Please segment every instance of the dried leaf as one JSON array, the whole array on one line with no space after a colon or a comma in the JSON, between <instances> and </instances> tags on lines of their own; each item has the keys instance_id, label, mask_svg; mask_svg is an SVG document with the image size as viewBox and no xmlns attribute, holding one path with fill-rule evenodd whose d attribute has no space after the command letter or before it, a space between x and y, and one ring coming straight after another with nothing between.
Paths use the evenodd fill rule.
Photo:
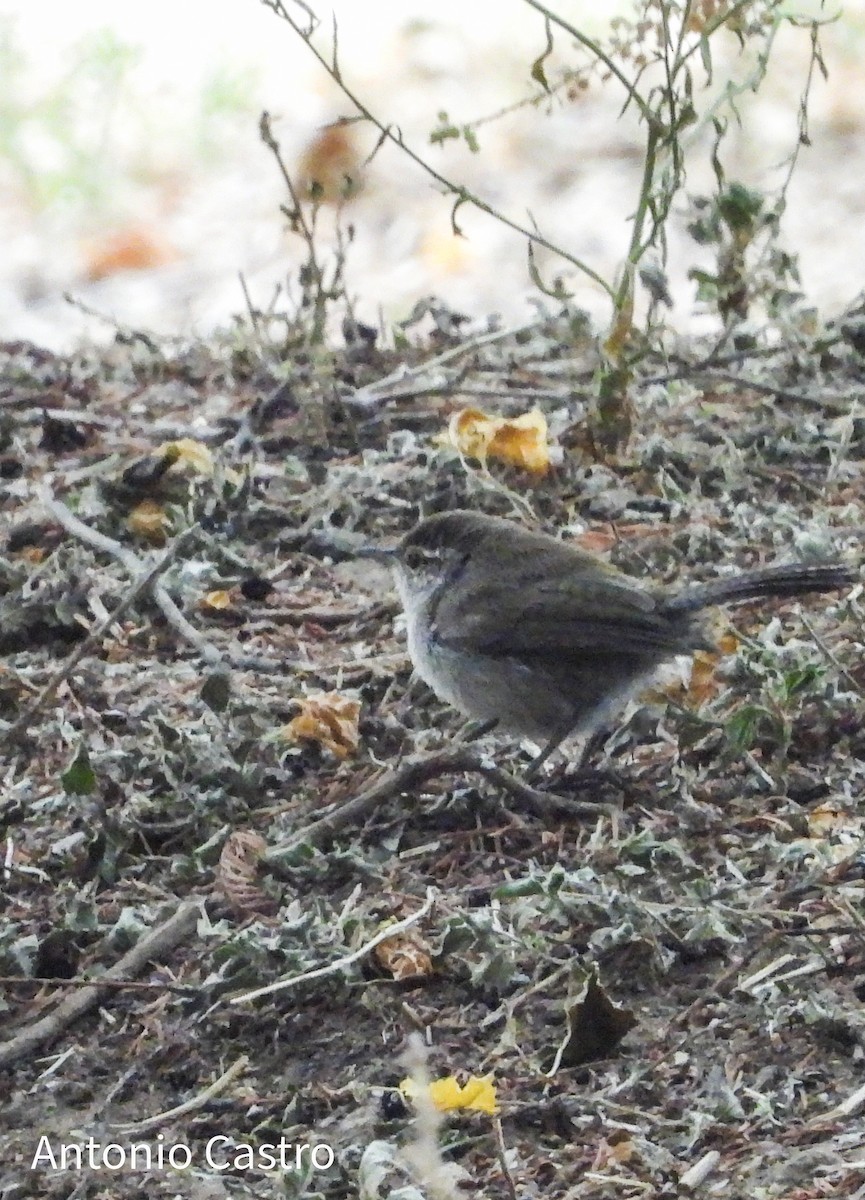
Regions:
<instances>
[{"instance_id":1,"label":"dried leaf","mask_svg":"<svg viewBox=\"0 0 865 1200\"><path fill-rule=\"evenodd\" d=\"M357 750L359 740L358 727L360 702L333 692L299 700L300 712L279 732L284 739L292 742L316 741L340 758L345 758Z\"/></svg>"},{"instance_id":2,"label":"dried leaf","mask_svg":"<svg viewBox=\"0 0 865 1200\"><path fill-rule=\"evenodd\" d=\"M576 545L594 554L604 554L613 548L619 539L616 532L611 529L597 529L595 530L587 530L574 539Z\"/></svg>"},{"instance_id":3,"label":"dried leaf","mask_svg":"<svg viewBox=\"0 0 865 1200\"><path fill-rule=\"evenodd\" d=\"M811 810L807 819L809 835L815 839L824 839L832 837L839 837L849 840L861 837L865 820L852 812L827 801Z\"/></svg>"},{"instance_id":4,"label":"dried leaf","mask_svg":"<svg viewBox=\"0 0 865 1200\"><path fill-rule=\"evenodd\" d=\"M150 454L136 460L122 471L121 480L123 488L134 494L138 494L155 489L160 483L171 467L173 460L162 454Z\"/></svg>"},{"instance_id":5,"label":"dried leaf","mask_svg":"<svg viewBox=\"0 0 865 1200\"><path fill-rule=\"evenodd\" d=\"M547 474L550 464L546 418L538 409L509 420L491 416L475 408L468 408L455 413L450 420L446 440L464 457L476 459L483 463L490 459L495 459L539 475Z\"/></svg>"},{"instance_id":6,"label":"dried leaf","mask_svg":"<svg viewBox=\"0 0 865 1200\"><path fill-rule=\"evenodd\" d=\"M237 830L229 836L223 848L215 875L217 885L237 915L271 915L275 910L275 903L258 885L256 881L258 866L267 847L265 839L256 832L248 830Z\"/></svg>"},{"instance_id":7,"label":"dried leaf","mask_svg":"<svg viewBox=\"0 0 865 1200\"><path fill-rule=\"evenodd\" d=\"M718 655L710 652L698 651L694 655L691 663L690 676L685 697L686 703L691 707L696 708L700 707L718 694L720 687L716 674Z\"/></svg>"},{"instance_id":8,"label":"dried leaf","mask_svg":"<svg viewBox=\"0 0 865 1200\"><path fill-rule=\"evenodd\" d=\"M94 240L87 249L85 271L87 278L92 281L100 280L122 271L151 269L175 260L178 256L173 249L151 232L140 226L128 226L107 234L98 241Z\"/></svg>"},{"instance_id":9,"label":"dried leaf","mask_svg":"<svg viewBox=\"0 0 865 1200\"><path fill-rule=\"evenodd\" d=\"M717 666L721 656L734 653L739 643L735 635L731 633L719 638L716 651L698 651L693 654L687 678L673 679L658 689L649 689L649 694L668 701L673 701L683 706L696 710L715 698L722 689L722 685L717 675Z\"/></svg>"},{"instance_id":10,"label":"dried leaf","mask_svg":"<svg viewBox=\"0 0 865 1200\"><path fill-rule=\"evenodd\" d=\"M636 1156L636 1148L634 1143L629 1137L622 1137L622 1139L610 1143L609 1154L610 1161L620 1164L625 1164L633 1160Z\"/></svg>"},{"instance_id":11,"label":"dried leaf","mask_svg":"<svg viewBox=\"0 0 865 1200\"><path fill-rule=\"evenodd\" d=\"M655 538L663 531L673 532L674 526L659 524L643 524L621 523L617 521L615 525L587 530L573 538L576 545L593 553L603 554L611 550L623 541L635 541L639 539Z\"/></svg>"},{"instance_id":12,"label":"dried leaf","mask_svg":"<svg viewBox=\"0 0 865 1200\"><path fill-rule=\"evenodd\" d=\"M632 1012L613 1004L593 973L589 976L578 1000L566 1009L567 1029L566 1037L557 1057L557 1065L572 1067L608 1056L621 1040L638 1023Z\"/></svg>"},{"instance_id":13,"label":"dried leaf","mask_svg":"<svg viewBox=\"0 0 865 1200\"><path fill-rule=\"evenodd\" d=\"M232 608L234 603L234 594L232 589L218 589L207 593L200 601L202 607L220 611Z\"/></svg>"},{"instance_id":14,"label":"dried leaf","mask_svg":"<svg viewBox=\"0 0 865 1200\"><path fill-rule=\"evenodd\" d=\"M188 467L193 473L210 477L214 475L214 462L212 454L208 446L193 439L183 438L175 441L164 443L154 453L169 459L172 467L178 464Z\"/></svg>"},{"instance_id":15,"label":"dried leaf","mask_svg":"<svg viewBox=\"0 0 865 1200\"><path fill-rule=\"evenodd\" d=\"M384 940L376 946L373 953L378 964L398 981L421 978L431 975L433 970L430 954L424 939L412 928L400 934Z\"/></svg>"},{"instance_id":16,"label":"dried leaf","mask_svg":"<svg viewBox=\"0 0 865 1200\"><path fill-rule=\"evenodd\" d=\"M168 516L162 506L152 499L144 499L131 511L127 518L127 525L131 532L155 545L161 546L165 543L167 530L170 523Z\"/></svg>"},{"instance_id":17,"label":"dried leaf","mask_svg":"<svg viewBox=\"0 0 865 1200\"><path fill-rule=\"evenodd\" d=\"M626 1164L636 1158L636 1148L633 1141L623 1133L619 1133L617 1138L614 1134L607 1138L603 1138L597 1148L594 1159L591 1165L591 1171L596 1172L604 1170L611 1166Z\"/></svg>"},{"instance_id":18,"label":"dried leaf","mask_svg":"<svg viewBox=\"0 0 865 1200\"><path fill-rule=\"evenodd\" d=\"M304 151L299 162L300 195L319 203L333 204L356 196L362 185L362 169L361 154L353 126L334 124L322 128Z\"/></svg>"},{"instance_id":19,"label":"dried leaf","mask_svg":"<svg viewBox=\"0 0 865 1200\"><path fill-rule=\"evenodd\" d=\"M739 639L733 631L729 631L717 640L717 645L718 653L725 656L733 654L738 650L739 644Z\"/></svg>"},{"instance_id":20,"label":"dried leaf","mask_svg":"<svg viewBox=\"0 0 865 1200\"><path fill-rule=\"evenodd\" d=\"M219 668L209 671L203 682L199 693L201 698L211 710L217 713L221 713L227 710L232 695L231 682L231 674L227 671Z\"/></svg>"}]
</instances>

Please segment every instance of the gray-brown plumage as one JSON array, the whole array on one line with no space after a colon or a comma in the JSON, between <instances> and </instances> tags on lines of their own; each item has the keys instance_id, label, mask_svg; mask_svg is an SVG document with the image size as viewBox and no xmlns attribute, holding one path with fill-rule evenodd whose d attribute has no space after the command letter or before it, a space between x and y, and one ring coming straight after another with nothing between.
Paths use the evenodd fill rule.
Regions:
<instances>
[{"instance_id":1,"label":"gray-brown plumage","mask_svg":"<svg viewBox=\"0 0 865 1200\"><path fill-rule=\"evenodd\" d=\"M437 694L470 717L497 723L500 728L553 745L572 733L593 728L668 659L711 646L700 613L708 607L773 596L791 596L834 590L853 583L854 573L843 564L771 566L672 592L640 585L590 553L502 519L458 509L425 519L406 535L392 554L397 583L407 616L409 649L416 670Z\"/></svg>"}]
</instances>

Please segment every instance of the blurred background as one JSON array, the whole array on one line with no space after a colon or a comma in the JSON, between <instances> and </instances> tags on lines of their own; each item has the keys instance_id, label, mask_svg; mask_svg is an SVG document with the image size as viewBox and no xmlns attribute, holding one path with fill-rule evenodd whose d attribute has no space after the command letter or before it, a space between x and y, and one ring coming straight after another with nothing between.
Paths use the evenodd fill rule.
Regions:
<instances>
[{"instance_id":1,"label":"blurred background","mask_svg":"<svg viewBox=\"0 0 865 1200\"><path fill-rule=\"evenodd\" d=\"M0 328L3 340L27 339L56 350L68 350L84 338L109 341L119 325L166 335L208 334L251 304L259 308L291 305L304 249L279 210L289 200L274 157L258 138L259 114L268 110L287 167L299 179L313 172L362 175L363 189L344 206L342 220L353 227L345 278L360 320L387 326L405 317L419 298L432 295L469 316L524 320L533 312L524 241L483 214L460 208L461 239L450 230L451 201L395 147L386 146L364 167L377 135L365 126L327 127L353 110L295 32L258 0L178 0L119 6L114 0L80 0L75 5L0 0ZM480 126L477 154L462 141L429 144L442 111L458 126L507 109L532 91L529 69L546 45L542 18L518 0L441 0L434 6L385 0L312 2L322 24L314 40L328 53L335 14L343 76L382 121L398 123L406 140L443 174L466 185L521 223L531 223L610 279L626 249L642 161L643 132L615 82L598 82L539 107L524 107ZM825 316L841 311L863 287L865 179L865 0L851 0L821 34L829 79L816 78L811 96L810 146L802 148L782 228L785 246L800 257L803 290ZM778 187L797 138L797 112L809 65L808 29L779 31L769 77L756 97L745 92L724 151L727 174L763 191ZM688 330L705 320L686 272L707 258L686 234L684 198L673 221L669 267L675 327ZM596 37L608 37L612 16L630 7L584 0L558 0L556 12ZM755 67L730 33L715 42L718 69L744 81ZM689 179L690 193L710 190L709 135L695 131L698 150ZM599 318L609 315L599 288L572 274L565 275L577 301ZM577 60L563 35L547 68ZM538 268L550 281L562 266L541 253ZM320 222L325 243L333 234L336 217L329 208ZM804 16L834 16L816 0L800 8Z\"/></svg>"}]
</instances>

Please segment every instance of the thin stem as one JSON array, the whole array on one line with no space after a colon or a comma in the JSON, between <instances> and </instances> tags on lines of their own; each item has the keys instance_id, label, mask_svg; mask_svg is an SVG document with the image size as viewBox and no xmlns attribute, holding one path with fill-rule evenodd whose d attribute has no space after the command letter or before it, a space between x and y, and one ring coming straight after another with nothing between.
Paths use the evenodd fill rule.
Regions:
<instances>
[{"instance_id":1,"label":"thin stem","mask_svg":"<svg viewBox=\"0 0 865 1200\"><path fill-rule=\"evenodd\" d=\"M330 288L325 285L324 269L319 261L316 249L316 234L319 206L313 199L311 217L308 221L297 189L283 160L280 147L273 133L270 115L266 111L261 114L259 128L261 140L273 155L290 197L292 208L288 215L293 231L299 233L307 248L307 269L310 282L303 284L303 292L312 293L313 319L310 334L310 342L317 346L322 340L325 332L327 302L335 296L341 273L342 265L339 255L334 270L334 281Z\"/></svg>"},{"instance_id":2,"label":"thin stem","mask_svg":"<svg viewBox=\"0 0 865 1200\"><path fill-rule=\"evenodd\" d=\"M618 80L639 109L643 118L648 121L655 120L654 115L648 103L636 89L634 85L612 58L610 58L599 44L538 0L523 0L527 5L540 13L552 24L556 25L593 54L610 72Z\"/></svg>"},{"instance_id":3,"label":"thin stem","mask_svg":"<svg viewBox=\"0 0 865 1200\"><path fill-rule=\"evenodd\" d=\"M600 286L612 301L615 297L614 287L585 262L553 243L530 227L523 225L502 213L462 185L457 185L436 170L405 142L398 128L381 122L346 83L341 73L311 41L312 27L306 30L288 13L282 0L261 0L265 5L287 22L290 26L306 43L317 60L337 84L362 117L379 131L382 141L387 140L399 147L417 166L456 199L452 212L452 227L459 232L455 222L455 214L462 205L467 204L492 217L506 227L526 238L531 243L546 249L570 264Z\"/></svg>"},{"instance_id":4,"label":"thin stem","mask_svg":"<svg viewBox=\"0 0 865 1200\"><path fill-rule=\"evenodd\" d=\"M626 261L629 267L635 266L649 244L649 239L645 245L641 244L643 227L649 203L656 165L658 143L660 139L660 130L653 120L649 126L637 209L633 217L631 237ZM616 312L620 311L625 302L632 284L630 271L626 270L623 274L618 289L615 302Z\"/></svg>"}]
</instances>

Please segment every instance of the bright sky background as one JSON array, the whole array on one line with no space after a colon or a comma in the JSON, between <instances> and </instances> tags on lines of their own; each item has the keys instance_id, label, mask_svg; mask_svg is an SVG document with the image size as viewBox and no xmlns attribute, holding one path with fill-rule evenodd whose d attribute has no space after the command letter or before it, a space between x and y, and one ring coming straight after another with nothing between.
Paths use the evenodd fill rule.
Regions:
<instances>
[{"instance_id":1,"label":"bright sky background","mask_svg":"<svg viewBox=\"0 0 865 1200\"><path fill-rule=\"evenodd\" d=\"M350 110L298 37L257 0L155 0L143 6L115 0L0 2L3 92L0 98L0 211L5 245L0 270L0 313L6 339L22 337L63 349L83 335L112 337L111 323L88 317L62 300L64 290L106 317L166 334L204 333L244 309L241 272L256 305L265 306L296 270L303 252L278 211L286 196L272 158L257 138L258 113L267 107L292 171L321 126ZM493 112L525 95L529 66L545 45L542 22L519 0L442 0L434 6L381 0L336 0L342 64L347 77L383 120L397 120L417 148L445 173L461 179L520 221L534 220L606 276L612 275L626 244L640 167L640 132L630 117L617 121L621 92L600 88L547 116L533 109L482 130L482 153L472 156L463 146L431 147L426 137L444 108L457 123ZM357 232L348 263L349 285L365 320L401 319L420 296L432 294L478 318L496 310L512 321L528 315L531 290L521 241L484 217L460 211L467 239L453 239L449 227L450 203L392 148L375 158L363 193L349 211ZM859 290L865 253L865 133L865 0L856 0L826 36L830 83L815 85L811 148L804 152L785 221L788 244L801 255L806 291L826 310L842 308ZM745 128L730 140L735 174L762 187L794 142L797 99L804 79L808 35L785 32L777 49L779 66L756 105L744 105ZM685 327L698 311L686 273L700 252L678 234L670 245L676 323ZM95 272L116 240L143 239L155 260L147 269ZM556 11L596 35L615 8L581 0L559 0ZM573 280L578 299L603 319L605 305L596 286ZM704 166L690 177L694 189L709 185ZM312 5L326 21L331 6Z\"/></svg>"}]
</instances>

